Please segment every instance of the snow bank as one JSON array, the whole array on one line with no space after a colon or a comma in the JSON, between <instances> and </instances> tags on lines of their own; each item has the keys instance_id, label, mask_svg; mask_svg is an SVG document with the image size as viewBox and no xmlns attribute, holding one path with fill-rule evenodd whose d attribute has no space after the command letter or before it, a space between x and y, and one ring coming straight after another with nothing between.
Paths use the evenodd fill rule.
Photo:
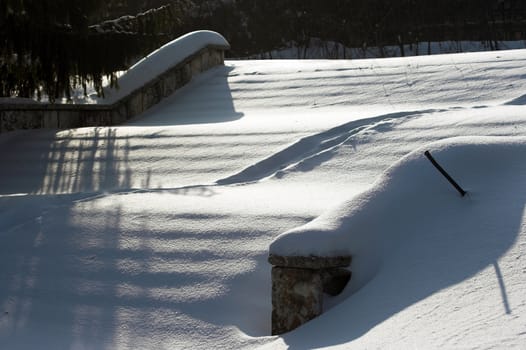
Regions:
<instances>
[{"instance_id":1,"label":"snow bank","mask_svg":"<svg viewBox=\"0 0 526 350\"><path fill-rule=\"evenodd\" d=\"M118 89L105 88L105 98L100 101L109 104L116 101L144 85L144 84L185 60L188 57L207 46L219 46L228 49L230 46L226 39L218 33L212 31L203 30L192 32L182 36L164 45L147 56L128 69L123 75L118 78Z\"/></svg>"},{"instance_id":2,"label":"snow bank","mask_svg":"<svg viewBox=\"0 0 526 350\"><path fill-rule=\"evenodd\" d=\"M277 237L270 246L270 253L288 256L335 256L349 254L353 256L351 290L360 288L375 275L381 265L386 263L391 250L402 244L408 235L415 235L442 220L449 222L449 227L461 227L464 222L476 222L496 206L506 207L506 203L513 202L509 196L518 195L515 189L520 188L526 172L526 166L521 160L526 151L526 137L458 137L432 143L409 154L387 170L370 189L333 209L327 211L309 223L286 232ZM469 192L463 199L446 181L424 156L424 150L429 150L440 164ZM499 227L499 221L488 223L491 227Z\"/></svg>"}]
</instances>

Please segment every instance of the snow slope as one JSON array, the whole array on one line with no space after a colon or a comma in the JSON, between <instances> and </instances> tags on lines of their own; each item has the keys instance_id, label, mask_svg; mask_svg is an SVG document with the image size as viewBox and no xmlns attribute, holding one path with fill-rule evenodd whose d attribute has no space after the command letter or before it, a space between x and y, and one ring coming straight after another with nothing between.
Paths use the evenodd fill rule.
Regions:
<instances>
[{"instance_id":1,"label":"snow slope","mask_svg":"<svg viewBox=\"0 0 526 350\"><path fill-rule=\"evenodd\" d=\"M526 189L523 183L526 167L523 160L526 153L526 137L456 137L429 144L411 153L388 169L370 189L342 204L336 209L327 211L307 224L280 235L270 246L271 253L285 255L322 256L348 254L353 256L353 274L344 303L304 329L283 338L288 345L297 343L306 348L333 341L337 338L351 340L358 348L371 347L359 337L372 324L378 323L383 335L381 343L396 348L442 348L483 346L500 348L521 347L524 343L525 286L526 268L522 254L526 240L520 235L526 233L525 210ZM439 175L423 154L428 149L469 192L464 199ZM409 316L405 308L426 303L431 310L420 308ZM392 324L394 317L404 323L402 335L399 326ZM316 331L328 335L321 340L311 336ZM445 318L440 323L437 317Z\"/></svg>"},{"instance_id":2,"label":"snow slope","mask_svg":"<svg viewBox=\"0 0 526 350\"><path fill-rule=\"evenodd\" d=\"M126 125L108 128L87 128L64 131L43 130L2 134L0 143L0 348L29 349L43 346L58 349L82 349L277 348L341 347L346 348L520 348L526 341L526 271L524 211L524 165L526 50L374 60L334 61L231 61L202 75L180 91ZM283 232L296 232L322 213L307 228L322 222L324 230L345 238L344 228L355 220L376 239L361 247L345 244L344 248L368 253L352 262L355 278L341 296L326 302L330 309L318 319L282 337L270 337L270 267L266 261L270 244ZM419 155L428 147L470 191L470 197L461 200ZM334 241L322 241L330 253Z\"/></svg>"}]
</instances>

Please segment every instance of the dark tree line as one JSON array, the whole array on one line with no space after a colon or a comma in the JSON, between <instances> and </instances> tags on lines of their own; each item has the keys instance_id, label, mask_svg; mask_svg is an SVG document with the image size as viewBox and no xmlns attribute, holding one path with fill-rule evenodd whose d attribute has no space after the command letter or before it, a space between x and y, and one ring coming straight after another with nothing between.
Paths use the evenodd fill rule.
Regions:
<instances>
[{"instance_id":1,"label":"dark tree line","mask_svg":"<svg viewBox=\"0 0 526 350\"><path fill-rule=\"evenodd\" d=\"M336 42L347 47L359 48L378 47L382 56L384 46L399 45L402 56L406 45L444 41L485 41L492 49L498 49L500 40L525 39L526 29L526 2L522 0L312 0L89 0L0 0L0 95L30 97L44 93L52 100L64 96L68 97L73 87L92 83L98 92L102 92L102 80L105 75L115 82L115 71L124 69L137 59L170 40L186 32L199 29L216 30L225 36L232 46L229 57L245 57L287 47L293 43L298 47L308 48L312 38Z\"/></svg>"},{"instance_id":2,"label":"dark tree line","mask_svg":"<svg viewBox=\"0 0 526 350\"><path fill-rule=\"evenodd\" d=\"M187 10L184 6L188 1L179 1L132 16L126 16L110 21L103 21L104 17L118 13L119 5L126 6L126 1L92 0L3 0L0 4L0 96L39 97L43 93L47 95L51 101L63 96L69 98L72 88L92 84L98 92L102 92L102 79L106 76L115 84L115 72L124 69L137 58L151 51L170 39L184 32L181 19ZM94 25L98 20L103 22Z\"/></svg>"},{"instance_id":3,"label":"dark tree line","mask_svg":"<svg viewBox=\"0 0 526 350\"><path fill-rule=\"evenodd\" d=\"M498 49L498 42L503 40L524 39L526 31L526 2L519 0L336 0L329 1L308 0L234 0L223 3L221 11L214 14L218 17L225 15L229 18L225 22L238 24L225 26L219 25L217 18L212 18L210 23L214 29L221 31L231 42L233 48L231 56L246 56L271 50L294 42L300 46L307 46L311 38L337 42L348 47L376 47L381 48L388 45L400 45L403 55L403 45L444 41L460 41L464 40L488 42L493 49Z\"/></svg>"}]
</instances>

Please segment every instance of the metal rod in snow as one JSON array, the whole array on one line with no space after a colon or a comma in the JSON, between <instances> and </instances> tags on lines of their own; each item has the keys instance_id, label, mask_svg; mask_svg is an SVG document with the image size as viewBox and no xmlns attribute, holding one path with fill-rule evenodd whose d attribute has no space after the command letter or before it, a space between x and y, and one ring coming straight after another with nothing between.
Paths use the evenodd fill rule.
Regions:
<instances>
[{"instance_id":1,"label":"metal rod in snow","mask_svg":"<svg viewBox=\"0 0 526 350\"><path fill-rule=\"evenodd\" d=\"M440 166L432 156L429 151L425 151L425 155L434 166L449 182L460 194L463 198L467 192L461 188L455 180Z\"/></svg>"}]
</instances>

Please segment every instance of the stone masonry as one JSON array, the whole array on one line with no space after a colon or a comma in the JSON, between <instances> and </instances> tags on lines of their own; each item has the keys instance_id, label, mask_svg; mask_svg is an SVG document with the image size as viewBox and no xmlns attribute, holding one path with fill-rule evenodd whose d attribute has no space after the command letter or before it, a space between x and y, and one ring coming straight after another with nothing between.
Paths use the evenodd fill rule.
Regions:
<instances>
[{"instance_id":1,"label":"stone masonry","mask_svg":"<svg viewBox=\"0 0 526 350\"><path fill-rule=\"evenodd\" d=\"M213 67L224 64L224 52L230 48L226 46L209 45L195 53L159 76L153 77L148 83L111 105L86 105L30 103L26 104L12 103L0 104L0 133L22 129L36 129L41 128L64 129L93 126L108 126L120 124L138 115L159 102L165 97L170 95L190 81L192 77Z\"/></svg>"},{"instance_id":2,"label":"stone masonry","mask_svg":"<svg viewBox=\"0 0 526 350\"><path fill-rule=\"evenodd\" d=\"M273 266L272 271L272 335L281 334L292 330L323 313L323 292L333 295L339 294L348 282L351 276L351 272L344 268L350 266L351 256L329 257L317 257L311 256L307 257L297 256L289 257L270 254L269 261Z\"/></svg>"}]
</instances>

